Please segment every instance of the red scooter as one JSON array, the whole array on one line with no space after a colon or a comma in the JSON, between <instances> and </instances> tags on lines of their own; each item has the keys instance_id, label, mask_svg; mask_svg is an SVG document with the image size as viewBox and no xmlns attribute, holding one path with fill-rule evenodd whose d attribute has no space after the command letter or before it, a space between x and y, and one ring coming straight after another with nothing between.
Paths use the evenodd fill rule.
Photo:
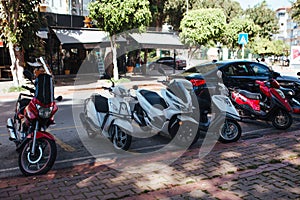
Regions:
<instances>
[{"instance_id":1,"label":"red scooter","mask_svg":"<svg viewBox=\"0 0 300 200\"><path fill-rule=\"evenodd\" d=\"M266 81L260 81L256 80L256 84L260 87L259 88L260 93L253 93L245 90L235 89L231 89L231 100L238 110L241 116L241 119L258 119L272 122L272 124L275 128L284 130L290 127L293 121L293 119L290 113L292 112L292 108L288 102L284 94L280 89L280 84L274 79L272 78Z\"/></svg>"},{"instance_id":2,"label":"red scooter","mask_svg":"<svg viewBox=\"0 0 300 200\"><path fill-rule=\"evenodd\" d=\"M15 114L14 117L7 120L7 127L9 131L9 139L15 143L19 154L19 159L18 161L19 167L22 173L27 176L32 175L45 174L51 169L55 161L57 153L57 149L54 137L50 133L46 132L46 129L49 125L54 124L54 114L57 112L58 108L54 100L54 92L52 76L48 74L41 74L36 78L34 82L32 81L33 77L32 73L28 71L24 71L24 76L30 80L35 85L35 89L25 86L21 86L30 91L31 94L20 93L19 97L16 104ZM63 97L59 96L56 100L60 101Z\"/></svg>"}]
</instances>

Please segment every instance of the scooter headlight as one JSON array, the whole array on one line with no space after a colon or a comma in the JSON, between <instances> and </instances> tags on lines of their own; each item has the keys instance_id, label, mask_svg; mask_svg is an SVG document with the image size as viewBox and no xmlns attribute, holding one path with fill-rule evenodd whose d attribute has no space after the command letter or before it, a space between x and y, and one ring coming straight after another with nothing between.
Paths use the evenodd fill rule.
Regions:
<instances>
[{"instance_id":1,"label":"scooter headlight","mask_svg":"<svg viewBox=\"0 0 300 200\"><path fill-rule=\"evenodd\" d=\"M37 108L39 112L39 117L43 118L45 119L50 117L51 115L51 113L53 109L53 107L50 107L46 108L39 105L36 105Z\"/></svg>"},{"instance_id":2,"label":"scooter headlight","mask_svg":"<svg viewBox=\"0 0 300 200\"><path fill-rule=\"evenodd\" d=\"M284 98L285 98L285 96L284 94L280 89L276 89L276 90L281 97Z\"/></svg>"}]
</instances>

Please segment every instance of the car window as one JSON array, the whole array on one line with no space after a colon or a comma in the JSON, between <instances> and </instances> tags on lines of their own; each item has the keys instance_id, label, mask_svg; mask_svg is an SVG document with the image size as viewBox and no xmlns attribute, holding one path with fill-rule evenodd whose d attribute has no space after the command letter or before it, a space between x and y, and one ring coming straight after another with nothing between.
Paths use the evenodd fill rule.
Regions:
<instances>
[{"instance_id":1,"label":"car window","mask_svg":"<svg viewBox=\"0 0 300 200\"><path fill-rule=\"evenodd\" d=\"M205 75L213 71L215 71L215 69L219 67L218 66L217 64L207 64L203 65L200 65L195 67L197 73L199 73Z\"/></svg>"},{"instance_id":2,"label":"car window","mask_svg":"<svg viewBox=\"0 0 300 200\"><path fill-rule=\"evenodd\" d=\"M269 68L264 66L253 63L249 65L251 66L249 67L251 67L253 71L256 76L269 76L270 72Z\"/></svg>"},{"instance_id":3,"label":"car window","mask_svg":"<svg viewBox=\"0 0 300 200\"><path fill-rule=\"evenodd\" d=\"M227 66L223 69L223 73L224 71L225 75L230 76L249 76L250 74L248 69L246 65L247 64L239 63L241 64L236 63L238 64L232 64Z\"/></svg>"}]
</instances>

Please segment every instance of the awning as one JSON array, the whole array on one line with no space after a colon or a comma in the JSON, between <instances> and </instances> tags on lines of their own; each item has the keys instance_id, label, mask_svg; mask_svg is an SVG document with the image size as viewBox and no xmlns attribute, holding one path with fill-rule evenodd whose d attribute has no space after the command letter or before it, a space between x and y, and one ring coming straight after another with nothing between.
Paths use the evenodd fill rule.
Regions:
<instances>
[{"instance_id":1,"label":"awning","mask_svg":"<svg viewBox=\"0 0 300 200\"><path fill-rule=\"evenodd\" d=\"M95 48L100 46L100 43L106 43L110 44L108 33L103 31L99 31L98 29L69 29L55 28L51 28L51 29L57 37L61 44L63 48L76 48L80 47L87 48Z\"/></svg>"},{"instance_id":2,"label":"awning","mask_svg":"<svg viewBox=\"0 0 300 200\"><path fill-rule=\"evenodd\" d=\"M157 32L149 32L145 33L133 33L129 35L139 44L141 48L148 49L154 49L158 48L165 49L185 49L186 47L180 41L179 37L175 34L171 33Z\"/></svg>"}]
</instances>

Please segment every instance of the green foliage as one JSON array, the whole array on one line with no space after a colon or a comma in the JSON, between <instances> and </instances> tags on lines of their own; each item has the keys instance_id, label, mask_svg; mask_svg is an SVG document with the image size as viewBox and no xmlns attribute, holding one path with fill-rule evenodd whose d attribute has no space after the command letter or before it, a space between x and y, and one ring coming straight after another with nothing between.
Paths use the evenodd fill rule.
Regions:
<instances>
[{"instance_id":1,"label":"green foliage","mask_svg":"<svg viewBox=\"0 0 300 200\"><path fill-rule=\"evenodd\" d=\"M151 13L149 7L149 0L142 0L138 1L134 0L125 0L127 1L119 0L98 0L94 2L91 2L88 6L90 12L90 16L94 21L97 27L105 31L109 32L110 36L118 34L123 32L127 30L136 29L141 29L149 24L151 20Z\"/></svg>"},{"instance_id":2,"label":"green foliage","mask_svg":"<svg viewBox=\"0 0 300 200\"><path fill-rule=\"evenodd\" d=\"M254 23L260 26L259 35L261 37L270 39L272 35L272 34L277 33L279 28L278 25L278 20L276 17L276 12L267 7L267 4L265 0L262 3L257 5L252 8L248 8L245 12L246 15L250 18L254 20Z\"/></svg>"},{"instance_id":3,"label":"green foliage","mask_svg":"<svg viewBox=\"0 0 300 200\"><path fill-rule=\"evenodd\" d=\"M150 4L150 9L152 16L152 21L150 25L153 27L161 27L165 18L165 14L164 9L166 0L149 0Z\"/></svg>"},{"instance_id":4,"label":"green foliage","mask_svg":"<svg viewBox=\"0 0 300 200\"><path fill-rule=\"evenodd\" d=\"M229 24L226 24L226 31L224 32L224 36L222 42L230 48L233 49L239 46L238 41L238 34L241 33L248 33L248 39L250 44L254 41L259 32L260 28L259 26L255 24L253 20L246 17L234 17Z\"/></svg>"},{"instance_id":5,"label":"green foliage","mask_svg":"<svg viewBox=\"0 0 300 200\"><path fill-rule=\"evenodd\" d=\"M291 13L292 11L292 19L296 21L300 22L300 0L298 0L293 3Z\"/></svg>"},{"instance_id":6,"label":"green foliage","mask_svg":"<svg viewBox=\"0 0 300 200\"><path fill-rule=\"evenodd\" d=\"M194 46L199 46L208 44L211 41L219 41L225 29L226 19L225 15L221 9L201 9L189 11L187 15L186 14L181 22L180 28L182 31L180 34L181 41L185 44L191 47Z\"/></svg>"},{"instance_id":7,"label":"green foliage","mask_svg":"<svg viewBox=\"0 0 300 200\"><path fill-rule=\"evenodd\" d=\"M239 3L233 0L189 0L188 5L189 11L193 9L196 10L196 9L209 8L218 8L222 9L226 17L226 22L228 23L236 16L240 16L243 11ZM178 29L180 25L180 23L187 9L186 0L167 0L165 3L164 12L166 17L166 21L173 25L174 29Z\"/></svg>"},{"instance_id":8,"label":"green foliage","mask_svg":"<svg viewBox=\"0 0 300 200\"><path fill-rule=\"evenodd\" d=\"M23 0L12 0L10 1L1 1L0 6L0 17L1 15L0 24L0 34L2 39L7 43L11 43L17 45L26 49L31 48L33 44L38 38L36 34L40 27L40 22L42 21L37 10L38 6L41 2L41 0L21 1Z\"/></svg>"},{"instance_id":9,"label":"green foliage","mask_svg":"<svg viewBox=\"0 0 300 200\"><path fill-rule=\"evenodd\" d=\"M253 44L252 46L252 50L254 54L265 55L270 55L281 56L285 54L289 49L289 46L281 40L271 40L264 38L257 38Z\"/></svg>"},{"instance_id":10,"label":"green foliage","mask_svg":"<svg viewBox=\"0 0 300 200\"><path fill-rule=\"evenodd\" d=\"M226 18L226 22L229 23L234 17L239 16L241 15L243 11L241 6L239 2L231 0L195 0L194 4L193 2L193 7L194 9L205 8L219 8L223 10L225 14Z\"/></svg>"},{"instance_id":11,"label":"green foliage","mask_svg":"<svg viewBox=\"0 0 300 200\"><path fill-rule=\"evenodd\" d=\"M9 92L18 92L25 91L25 89L21 87L17 87L13 86L9 88L8 91Z\"/></svg>"},{"instance_id":12,"label":"green foliage","mask_svg":"<svg viewBox=\"0 0 300 200\"><path fill-rule=\"evenodd\" d=\"M186 0L167 0L165 3L164 9L165 17L167 18L164 20L173 26L175 30L178 30L180 26L180 23L183 18L184 14L186 11ZM190 6L191 5L193 1L192 0L188 0Z\"/></svg>"}]
</instances>

